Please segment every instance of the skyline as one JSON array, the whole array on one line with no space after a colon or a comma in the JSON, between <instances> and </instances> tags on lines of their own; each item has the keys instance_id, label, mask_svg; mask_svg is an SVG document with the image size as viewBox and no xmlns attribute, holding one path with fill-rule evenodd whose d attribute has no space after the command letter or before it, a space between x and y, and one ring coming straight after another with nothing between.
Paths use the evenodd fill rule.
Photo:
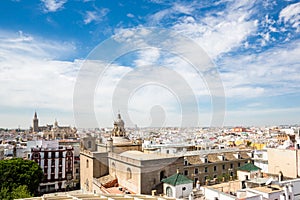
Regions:
<instances>
[{"instance_id":1,"label":"skyline","mask_svg":"<svg viewBox=\"0 0 300 200\"><path fill-rule=\"evenodd\" d=\"M2 90L0 102L0 127L6 128L29 128L35 110L38 114L41 124L52 123L56 117L60 124L76 126L73 114L73 93L78 73L93 51L115 35L127 36L139 29L146 29L150 27L162 28L174 31L191 39L206 52L218 71L223 84L226 103L224 125L257 125L300 124L296 116L300 110L300 81L296 74L300 71L300 3L295 0L280 1L276 0L238 1L223 0L187 1L175 1L147 0L135 2L118 1L114 2L107 2L87 0L69 1L65 0L59 1L51 0L31 1L14 0L1 3L2 11L0 15L0 83ZM125 55L114 60L101 83L97 83L94 99L96 116L100 127L111 127L116 114L116 110L120 109L121 114L128 111L117 108L111 108L114 92L125 88L119 85L129 73L148 65L163 66L176 72L191 87L198 104L200 125L205 126L209 125L212 113L211 92L202 77L192 71L186 61L158 48L148 48ZM128 127L136 124L141 127L151 125L151 111L162 114L165 119L164 127L180 125L182 106L170 91L156 85L140 88L139 82L146 79L145 71L140 71L130 81L139 88L133 92L128 100L129 114L133 123L127 123ZM163 77L171 83L177 82L179 78Z\"/></svg>"}]
</instances>

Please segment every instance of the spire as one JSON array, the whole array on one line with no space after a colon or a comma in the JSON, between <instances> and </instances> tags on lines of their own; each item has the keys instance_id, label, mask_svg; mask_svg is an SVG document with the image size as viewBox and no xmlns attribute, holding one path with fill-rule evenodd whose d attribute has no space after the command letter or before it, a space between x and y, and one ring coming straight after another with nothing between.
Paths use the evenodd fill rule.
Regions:
<instances>
[{"instance_id":1,"label":"spire","mask_svg":"<svg viewBox=\"0 0 300 200\"><path fill-rule=\"evenodd\" d=\"M120 109L119 111L118 109L118 119L121 119Z\"/></svg>"},{"instance_id":2,"label":"spire","mask_svg":"<svg viewBox=\"0 0 300 200\"><path fill-rule=\"evenodd\" d=\"M37 118L37 114L35 110L34 117L36 120Z\"/></svg>"}]
</instances>

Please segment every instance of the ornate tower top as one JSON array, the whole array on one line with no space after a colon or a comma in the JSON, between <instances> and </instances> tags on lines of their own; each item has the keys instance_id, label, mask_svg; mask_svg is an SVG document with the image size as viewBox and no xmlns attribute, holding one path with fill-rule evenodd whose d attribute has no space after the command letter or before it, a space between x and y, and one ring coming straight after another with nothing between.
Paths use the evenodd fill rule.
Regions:
<instances>
[{"instance_id":1,"label":"ornate tower top","mask_svg":"<svg viewBox=\"0 0 300 200\"><path fill-rule=\"evenodd\" d=\"M124 122L121 117L121 115L119 112L117 118L114 122L114 127L112 131L112 136L117 137L125 137L126 135L124 126Z\"/></svg>"}]
</instances>

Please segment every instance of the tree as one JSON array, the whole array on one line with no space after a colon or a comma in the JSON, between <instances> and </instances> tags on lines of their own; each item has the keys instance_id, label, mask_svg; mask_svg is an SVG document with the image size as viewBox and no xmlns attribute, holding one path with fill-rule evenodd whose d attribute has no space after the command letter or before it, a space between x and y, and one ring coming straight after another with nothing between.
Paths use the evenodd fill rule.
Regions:
<instances>
[{"instance_id":1,"label":"tree","mask_svg":"<svg viewBox=\"0 0 300 200\"><path fill-rule=\"evenodd\" d=\"M22 198L27 198L32 197L32 196L28 190L26 185L22 185L14 189L10 192L9 192L8 188L2 188L0 191L0 199L5 200L17 199Z\"/></svg>"},{"instance_id":2,"label":"tree","mask_svg":"<svg viewBox=\"0 0 300 200\"><path fill-rule=\"evenodd\" d=\"M12 199L27 198L31 197L32 196L28 190L27 186L26 185L22 185L18 187L12 191L11 195Z\"/></svg>"},{"instance_id":3,"label":"tree","mask_svg":"<svg viewBox=\"0 0 300 200\"><path fill-rule=\"evenodd\" d=\"M35 162L30 160L24 160L20 158L15 158L8 160L0 160L0 182L1 194L7 190L9 193L17 195L19 193L28 194L30 195L35 193L43 177L43 172L39 165Z\"/></svg>"},{"instance_id":4,"label":"tree","mask_svg":"<svg viewBox=\"0 0 300 200\"><path fill-rule=\"evenodd\" d=\"M10 199L10 193L8 189L9 188L4 188L2 187L0 191L0 199L5 200L6 199Z\"/></svg>"}]
</instances>

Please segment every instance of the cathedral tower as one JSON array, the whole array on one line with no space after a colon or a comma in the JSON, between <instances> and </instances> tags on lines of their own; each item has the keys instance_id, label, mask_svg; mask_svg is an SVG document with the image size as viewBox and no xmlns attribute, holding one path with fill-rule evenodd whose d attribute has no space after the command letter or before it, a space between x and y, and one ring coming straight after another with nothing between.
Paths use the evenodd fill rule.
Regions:
<instances>
[{"instance_id":1,"label":"cathedral tower","mask_svg":"<svg viewBox=\"0 0 300 200\"><path fill-rule=\"evenodd\" d=\"M35 112L33 120L33 132L39 132L39 127L38 122L37 113Z\"/></svg>"}]
</instances>

